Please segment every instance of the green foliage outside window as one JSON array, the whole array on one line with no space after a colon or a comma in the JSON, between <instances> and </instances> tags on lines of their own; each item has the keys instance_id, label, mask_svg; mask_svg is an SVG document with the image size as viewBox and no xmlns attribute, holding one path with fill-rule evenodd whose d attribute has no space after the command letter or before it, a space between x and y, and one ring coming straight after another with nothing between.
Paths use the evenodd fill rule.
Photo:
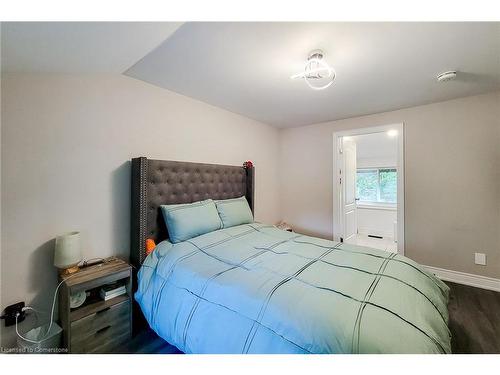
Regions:
<instances>
[{"instance_id":1,"label":"green foliage outside window","mask_svg":"<svg viewBox=\"0 0 500 375\"><path fill-rule=\"evenodd\" d=\"M362 202L389 203L397 203L397 172L395 168L382 168L378 169L358 169L356 182L357 192L357 198Z\"/></svg>"}]
</instances>

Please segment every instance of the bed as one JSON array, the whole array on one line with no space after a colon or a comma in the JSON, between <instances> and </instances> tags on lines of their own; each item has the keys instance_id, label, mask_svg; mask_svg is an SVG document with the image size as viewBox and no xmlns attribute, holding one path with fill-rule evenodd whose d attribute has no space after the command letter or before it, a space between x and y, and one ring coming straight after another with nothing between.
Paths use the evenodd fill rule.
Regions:
<instances>
[{"instance_id":1,"label":"bed","mask_svg":"<svg viewBox=\"0 0 500 375\"><path fill-rule=\"evenodd\" d=\"M138 271L135 298L142 314L149 325L159 336L186 353L450 353L450 333L448 327L448 287L418 264L403 256L375 249L350 245L280 230L271 225L255 222L217 230L177 243L171 243L159 207L163 204L188 203L206 199L226 199L245 196L253 212L255 168L154 160L141 157L132 160L132 237L131 260ZM152 237L158 245L146 258L145 240Z\"/></svg>"}]
</instances>

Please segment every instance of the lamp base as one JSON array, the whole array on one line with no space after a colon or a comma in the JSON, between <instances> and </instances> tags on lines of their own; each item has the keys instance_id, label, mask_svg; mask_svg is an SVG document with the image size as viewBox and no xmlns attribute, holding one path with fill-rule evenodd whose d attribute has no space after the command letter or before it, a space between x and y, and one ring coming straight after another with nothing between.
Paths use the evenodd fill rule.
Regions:
<instances>
[{"instance_id":1,"label":"lamp base","mask_svg":"<svg viewBox=\"0 0 500 375\"><path fill-rule=\"evenodd\" d=\"M64 269L59 269L59 274L62 276L66 276L70 275L79 271L79 266L77 265Z\"/></svg>"}]
</instances>

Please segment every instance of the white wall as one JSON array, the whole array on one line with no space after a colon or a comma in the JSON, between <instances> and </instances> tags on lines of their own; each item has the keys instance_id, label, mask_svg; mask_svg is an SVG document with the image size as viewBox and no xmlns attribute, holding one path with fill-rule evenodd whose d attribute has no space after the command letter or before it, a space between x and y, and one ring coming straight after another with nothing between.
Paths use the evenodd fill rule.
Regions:
<instances>
[{"instance_id":1,"label":"white wall","mask_svg":"<svg viewBox=\"0 0 500 375\"><path fill-rule=\"evenodd\" d=\"M397 219L397 209L357 207L357 217L358 233L368 235L376 235L394 239L394 223Z\"/></svg>"},{"instance_id":2,"label":"white wall","mask_svg":"<svg viewBox=\"0 0 500 375\"><path fill-rule=\"evenodd\" d=\"M358 159L357 162L357 168L376 168L393 167L396 165L393 160L389 159L384 159L386 160L380 159Z\"/></svg>"},{"instance_id":3,"label":"white wall","mask_svg":"<svg viewBox=\"0 0 500 375\"><path fill-rule=\"evenodd\" d=\"M397 165L398 146L397 137L390 137L384 132L353 136L352 139L356 144L357 168L376 168L393 167ZM394 227L394 223L397 219L397 207L368 207L358 202L357 215L357 219L358 233L368 235L368 234L381 236L391 238L395 238Z\"/></svg>"},{"instance_id":4,"label":"white wall","mask_svg":"<svg viewBox=\"0 0 500 375\"><path fill-rule=\"evenodd\" d=\"M289 129L281 130L280 172L282 217L300 232L331 238L333 230L332 194L333 188L333 140L332 133L338 131L405 122L405 221L406 255L423 264L448 269L500 278L500 92L496 92L401 110ZM474 264L474 251L487 253L488 266L479 266Z\"/></svg>"},{"instance_id":5,"label":"white wall","mask_svg":"<svg viewBox=\"0 0 500 375\"><path fill-rule=\"evenodd\" d=\"M269 126L139 81L119 75L73 76L55 75L4 75L2 79L2 202L1 307L22 300L48 311L50 299L56 284L56 269L52 266L54 236L70 230L82 231L85 258L119 255L126 257L129 253L130 189L130 159L137 156L186 161L240 165L246 160L252 160L256 167L256 219L274 224L278 219L278 131ZM12 344L12 331L3 329L2 345Z\"/></svg>"},{"instance_id":6,"label":"white wall","mask_svg":"<svg viewBox=\"0 0 500 375\"><path fill-rule=\"evenodd\" d=\"M388 136L386 132L381 132L377 133L365 134L351 137L356 143L357 151L357 168L372 167L393 167L397 165L398 149L398 138Z\"/></svg>"}]
</instances>

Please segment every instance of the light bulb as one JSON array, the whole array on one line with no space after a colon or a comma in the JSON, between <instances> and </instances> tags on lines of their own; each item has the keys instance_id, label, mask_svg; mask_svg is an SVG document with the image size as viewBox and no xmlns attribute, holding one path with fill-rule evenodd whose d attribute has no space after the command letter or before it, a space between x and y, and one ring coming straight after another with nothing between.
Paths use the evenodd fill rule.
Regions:
<instances>
[{"instance_id":1,"label":"light bulb","mask_svg":"<svg viewBox=\"0 0 500 375\"><path fill-rule=\"evenodd\" d=\"M398 135L398 131L394 129L392 129L388 131L387 134L388 136L392 138L397 136Z\"/></svg>"}]
</instances>

